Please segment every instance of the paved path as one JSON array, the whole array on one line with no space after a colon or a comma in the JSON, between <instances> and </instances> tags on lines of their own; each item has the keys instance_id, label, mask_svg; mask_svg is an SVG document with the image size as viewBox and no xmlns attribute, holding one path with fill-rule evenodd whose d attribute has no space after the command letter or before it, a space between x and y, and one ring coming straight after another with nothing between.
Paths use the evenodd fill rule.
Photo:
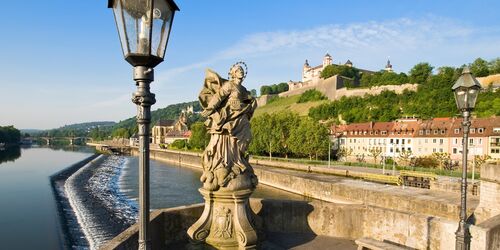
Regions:
<instances>
[{"instance_id":1,"label":"paved path","mask_svg":"<svg viewBox=\"0 0 500 250\"><path fill-rule=\"evenodd\" d=\"M340 183L362 189L376 190L380 192L384 192L422 199L427 200L433 200L441 202L445 204L452 204L456 206L460 206L460 193L449 192L411 187L388 185L355 179L348 178L340 176L317 173L314 173L268 166L254 164L253 167L262 169L268 171L314 180L333 183ZM472 196L468 195L468 207L473 208L477 206L479 202L479 198L476 196Z\"/></svg>"}]
</instances>

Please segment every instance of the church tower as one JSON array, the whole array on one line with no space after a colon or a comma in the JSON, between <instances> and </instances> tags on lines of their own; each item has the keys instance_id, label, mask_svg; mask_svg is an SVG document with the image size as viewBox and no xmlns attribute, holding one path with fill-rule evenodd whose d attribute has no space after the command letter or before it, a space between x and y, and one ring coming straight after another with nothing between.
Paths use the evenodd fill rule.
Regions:
<instances>
[{"instance_id":1,"label":"church tower","mask_svg":"<svg viewBox=\"0 0 500 250\"><path fill-rule=\"evenodd\" d=\"M327 52L323 59L323 68L327 66L332 64L332 58Z\"/></svg>"}]
</instances>

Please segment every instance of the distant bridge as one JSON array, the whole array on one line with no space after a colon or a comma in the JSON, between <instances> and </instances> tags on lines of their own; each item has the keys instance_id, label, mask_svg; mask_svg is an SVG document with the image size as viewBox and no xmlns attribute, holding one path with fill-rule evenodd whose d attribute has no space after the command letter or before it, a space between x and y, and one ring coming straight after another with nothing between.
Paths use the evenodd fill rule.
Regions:
<instances>
[{"instance_id":1,"label":"distant bridge","mask_svg":"<svg viewBox=\"0 0 500 250\"><path fill-rule=\"evenodd\" d=\"M74 145L74 143L78 141L83 142L92 141L92 139L88 137L37 137L43 140L45 140L46 144L47 145L51 145L51 141L60 140L66 140L70 142L70 145Z\"/></svg>"}]
</instances>

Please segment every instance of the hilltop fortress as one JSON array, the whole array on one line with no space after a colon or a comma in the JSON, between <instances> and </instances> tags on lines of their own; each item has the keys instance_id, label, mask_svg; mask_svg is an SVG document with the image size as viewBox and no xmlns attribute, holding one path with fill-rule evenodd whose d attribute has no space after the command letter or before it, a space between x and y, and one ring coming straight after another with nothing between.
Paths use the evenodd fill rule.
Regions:
<instances>
[{"instance_id":1,"label":"hilltop fortress","mask_svg":"<svg viewBox=\"0 0 500 250\"><path fill-rule=\"evenodd\" d=\"M416 91L417 89L417 84L387 85L379 86L368 88L364 88L346 89L344 82L352 79L339 75L335 75L326 79L322 79L320 76L324 68L330 65L341 65L339 64L333 64L333 57L327 53L323 58L322 64L314 67L310 67L308 60L306 60L303 66L301 81L289 81L288 84L289 90L277 95L281 97L285 97L299 95L310 89L315 89L321 92L330 100L337 100L344 96L363 96L366 94L377 95L386 90L393 91L399 94L405 90ZM276 95L263 95L258 100L258 105L260 106L265 105L270 98ZM376 73L373 71L358 68L361 74L371 74ZM393 71L390 61L388 60L384 70L391 72ZM353 63L348 59L344 65L349 67L353 67Z\"/></svg>"}]
</instances>

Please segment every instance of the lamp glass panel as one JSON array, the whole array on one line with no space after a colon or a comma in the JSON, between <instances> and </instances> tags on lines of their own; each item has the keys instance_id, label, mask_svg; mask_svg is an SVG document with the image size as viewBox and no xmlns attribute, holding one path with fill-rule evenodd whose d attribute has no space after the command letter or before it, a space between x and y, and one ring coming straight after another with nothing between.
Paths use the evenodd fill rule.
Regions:
<instances>
[{"instance_id":1,"label":"lamp glass panel","mask_svg":"<svg viewBox=\"0 0 500 250\"><path fill-rule=\"evenodd\" d=\"M169 5L167 1L163 0L154 0L153 19L153 25L151 49L151 54L162 58L164 57L168 40L174 13L173 7Z\"/></svg>"},{"instance_id":2,"label":"lamp glass panel","mask_svg":"<svg viewBox=\"0 0 500 250\"><path fill-rule=\"evenodd\" d=\"M124 54L126 56L131 53L133 54L146 55L150 55L150 48L151 16L151 0L115 0L113 8L115 17Z\"/></svg>"},{"instance_id":3,"label":"lamp glass panel","mask_svg":"<svg viewBox=\"0 0 500 250\"><path fill-rule=\"evenodd\" d=\"M467 106L472 109L475 108L475 105L479 91L479 89L475 88L471 88L467 90L468 99L467 97L468 104Z\"/></svg>"},{"instance_id":4,"label":"lamp glass panel","mask_svg":"<svg viewBox=\"0 0 500 250\"><path fill-rule=\"evenodd\" d=\"M129 51L128 43L127 39L128 35L125 28L124 22L124 12L122 8L121 2L122 1L118 0L113 2L113 11L117 29L118 29L119 36L123 54L125 55L130 52Z\"/></svg>"},{"instance_id":5,"label":"lamp glass panel","mask_svg":"<svg viewBox=\"0 0 500 250\"><path fill-rule=\"evenodd\" d=\"M460 110L466 109L467 107L466 103L467 97L467 90L462 88L459 88L455 90L454 94L456 102L457 108Z\"/></svg>"}]
</instances>

